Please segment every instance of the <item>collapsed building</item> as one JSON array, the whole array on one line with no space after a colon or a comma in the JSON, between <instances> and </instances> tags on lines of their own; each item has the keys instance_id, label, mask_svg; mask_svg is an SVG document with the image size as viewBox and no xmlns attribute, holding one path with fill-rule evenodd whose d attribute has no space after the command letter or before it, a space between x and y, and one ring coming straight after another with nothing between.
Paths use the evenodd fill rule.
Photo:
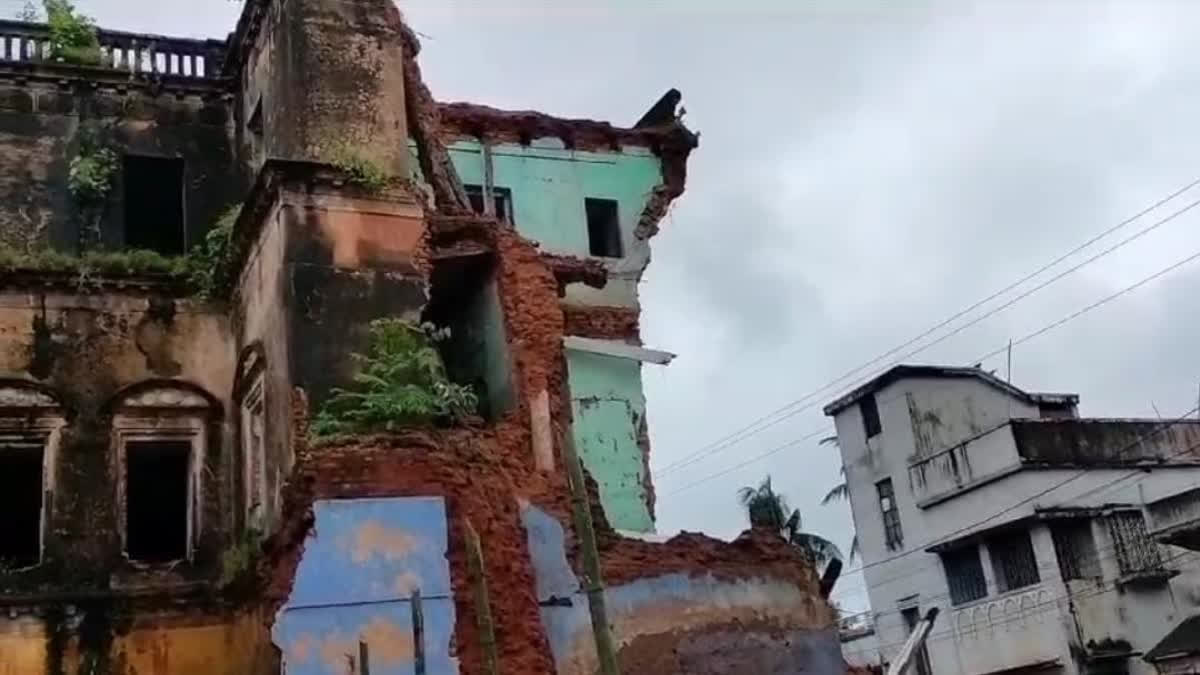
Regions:
<instances>
[{"instance_id":1,"label":"collapsed building","mask_svg":"<svg viewBox=\"0 0 1200 675\"><path fill-rule=\"evenodd\" d=\"M671 355L641 345L637 289L659 222L684 189L687 159L698 139L677 117L678 92L670 92L632 127L435 100L420 75L417 38L386 0L249 0L228 40L191 40L100 30L85 58L61 45L45 24L0 21L0 463L0 674L495 673L594 673L613 653L623 673L841 672L835 621L811 566L774 534L750 531L730 544L693 533L653 542L654 510L641 364L665 364ZM471 415L389 425L375 433L316 434L320 412L358 381L380 319L437 326L443 372L472 407Z\"/></svg>"}]
</instances>

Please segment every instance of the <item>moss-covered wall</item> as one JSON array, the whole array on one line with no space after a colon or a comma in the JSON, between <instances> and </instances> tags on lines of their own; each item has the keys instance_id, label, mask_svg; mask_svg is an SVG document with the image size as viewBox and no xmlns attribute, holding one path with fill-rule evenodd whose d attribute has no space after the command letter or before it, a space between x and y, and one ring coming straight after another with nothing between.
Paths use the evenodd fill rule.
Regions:
<instances>
[{"instance_id":1,"label":"moss-covered wall","mask_svg":"<svg viewBox=\"0 0 1200 675\"><path fill-rule=\"evenodd\" d=\"M223 209L243 196L244 178L239 171L233 142L230 106L216 90L207 93L159 91L143 85L121 90L85 82L58 84L38 82L21 83L9 77L0 77L0 243L20 248L48 244L63 250L75 250L80 237L80 217L67 188L70 159L78 152L81 128L93 129L119 155L123 153L183 158L185 164L183 184L187 245L199 242ZM102 220L103 242L117 248L124 244L123 179L118 169Z\"/></svg>"},{"instance_id":2,"label":"moss-covered wall","mask_svg":"<svg viewBox=\"0 0 1200 675\"><path fill-rule=\"evenodd\" d=\"M227 319L218 309L192 301L134 294L89 295L66 292L27 292L11 289L0 293L0 376L31 381L47 387L60 402L66 420L52 473L56 476L50 494L43 563L31 570L0 573L0 590L28 592L106 589L139 576L121 556L115 453L110 406L115 394L132 385L153 380L184 381L205 391L221 403L210 423L202 509L204 527L197 539L197 566L179 566L182 577L210 576L229 524L223 518L230 495L228 483L232 427L227 423L228 393L232 384L233 345Z\"/></svg>"}]
</instances>

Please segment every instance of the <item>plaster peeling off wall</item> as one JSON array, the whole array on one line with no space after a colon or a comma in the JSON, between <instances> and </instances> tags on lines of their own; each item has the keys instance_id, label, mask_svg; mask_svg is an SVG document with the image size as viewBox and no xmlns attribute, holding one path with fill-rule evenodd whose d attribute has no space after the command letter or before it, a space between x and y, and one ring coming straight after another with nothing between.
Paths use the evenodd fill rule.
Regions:
<instances>
[{"instance_id":1,"label":"plaster peeling off wall","mask_svg":"<svg viewBox=\"0 0 1200 675\"><path fill-rule=\"evenodd\" d=\"M654 673L658 675L713 675L744 672L759 675L799 675L803 673L840 673L845 671L835 628L813 628L812 603L796 586L781 581L753 578L735 580L717 579L710 573L668 573L606 587L605 598L620 662L624 673ZM590 675L598 669L586 596L566 559L563 528L558 521L536 507L522 503L522 518L535 573L542 620L559 675Z\"/></svg>"},{"instance_id":2,"label":"plaster peeling off wall","mask_svg":"<svg viewBox=\"0 0 1200 675\"><path fill-rule=\"evenodd\" d=\"M586 469L598 484L600 500L610 524L616 529L637 532L653 532L654 523L646 490L644 451L638 444L638 428L645 414L646 407L638 361L567 350L567 358L572 405L574 440L577 451Z\"/></svg>"},{"instance_id":3,"label":"plaster peeling off wall","mask_svg":"<svg viewBox=\"0 0 1200 675\"><path fill-rule=\"evenodd\" d=\"M423 600L425 671L431 675L457 675L459 666L450 649L455 619L447 558L447 522L443 498L383 498L379 499L319 500L313 504L314 528L305 542L290 598L281 609L273 630L273 640L283 653L283 672L288 675L340 675L356 671L360 641L367 645L371 675L409 674L415 671L415 647L411 600L413 591L419 589Z\"/></svg>"},{"instance_id":4,"label":"plaster peeling off wall","mask_svg":"<svg viewBox=\"0 0 1200 675\"><path fill-rule=\"evenodd\" d=\"M512 200L512 218L518 232L539 243L543 250L552 253L584 257L589 256L589 245L585 197L617 200L623 255L621 259L604 258L610 270L609 282L604 289L571 288L568 299L587 304L621 306L636 306L636 283L649 259L649 243L633 235L652 189L661 182L661 161L648 148L626 147L620 152L600 152L564 149L562 140L555 138L533 139L530 145L498 144L491 148L494 187L510 190ZM484 157L481 144L474 141L458 141L449 147L452 161L464 185L484 185Z\"/></svg>"}]
</instances>

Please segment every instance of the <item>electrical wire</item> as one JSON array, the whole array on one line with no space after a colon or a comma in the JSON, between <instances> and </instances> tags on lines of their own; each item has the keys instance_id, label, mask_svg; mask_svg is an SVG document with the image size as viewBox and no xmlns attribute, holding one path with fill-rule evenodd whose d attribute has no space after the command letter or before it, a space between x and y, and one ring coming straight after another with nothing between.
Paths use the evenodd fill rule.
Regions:
<instances>
[{"instance_id":1,"label":"electrical wire","mask_svg":"<svg viewBox=\"0 0 1200 675\"><path fill-rule=\"evenodd\" d=\"M864 363L816 389L755 420L749 424L670 464L659 471L657 476L690 465L721 450L759 433L811 406L796 407L892 355L930 335L965 315L1033 279L1081 251L1157 209L1200 184L1199 178L1164 197L1130 217L1096 235L1015 282L960 311L909 340ZM1015 298L928 344L901 357L897 362L908 358L955 335L1068 275L1092 263L1186 213L1200 204L1198 200L1141 230L1111 247L1023 293Z\"/></svg>"},{"instance_id":2,"label":"electrical wire","mask_svg":"<svg viewBox=\"0 0 1200 675\"><path fill-rule=\"evenodd\" d=\"M1012 342L1013 347L1040 336L1129 293L1179 268L1200 258L1200 250L1124 288L1024 336ZM782 451L788 447L780 446L737 465L712 474L667 493L664 497L669 497L691 489ZM1007 346L989 353L976 360L979 362L1003 352L1010 347ZM806 438L814 436L822 432L816 432L804 437Z\"/></svg>"}]
</instances>

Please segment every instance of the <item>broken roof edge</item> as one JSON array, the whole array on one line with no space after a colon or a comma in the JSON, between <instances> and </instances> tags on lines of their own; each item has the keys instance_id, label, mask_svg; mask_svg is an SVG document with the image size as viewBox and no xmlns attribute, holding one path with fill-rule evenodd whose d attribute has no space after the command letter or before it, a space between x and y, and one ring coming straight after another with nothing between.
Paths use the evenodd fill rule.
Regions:
<instances>
[{"instance_id":1,"label":"broken roof edge","mask_svg":"<svg viewBox=\"0 0 1200 675\"><path fill-rule=\"evenodd\" d=\"M1147 662L1153 662L1188 656L1200 653L1200 614L1194 614L1182 620L1142 657Z\"/></svg>"},{"instance_id":2,"label":"broken roof edge","mask_svg":"<svg viewBox=\"0 0 1200 675\"><path fill-rule=\"evenodd\" d=\"M980 368L968 367L904 364L899 364L878 375L844 395L827 404L822 410L827 417L835 415L864 397L898 380L909 378L975 378L1021 400L1040 405L1072 406L1077 404L1079 400L1078 394L1066 393L1031 393L1017 387Z\"/></svg>"}]
</instances>

